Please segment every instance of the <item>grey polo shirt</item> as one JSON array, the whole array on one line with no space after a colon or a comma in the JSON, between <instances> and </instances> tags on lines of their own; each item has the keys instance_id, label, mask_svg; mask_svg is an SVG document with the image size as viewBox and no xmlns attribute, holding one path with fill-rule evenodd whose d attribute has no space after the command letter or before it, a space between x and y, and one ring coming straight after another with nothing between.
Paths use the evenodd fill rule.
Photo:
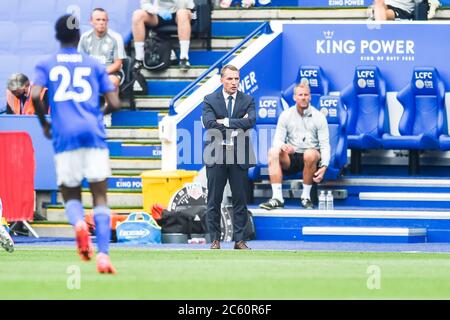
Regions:
<instances>
[{"instance_id":1,"label":"grey polo shirt","mask_svg":"<svg viewBox=\"0 0 450 320\"><path fill-rule=\"evenodd\" d=\"M321 161L320 166L328 166L330 159L330 149L328 124L325 116L316 109L310 105L304 112L302 117L295 106L283 111L279 117L273 142L273 147L280 147L284 144L292 145L297 153L303 153L308 149L315 149L320 151L321 157Z\"/></svg>"},{"instance_id":2,"label":"grey polo shirt","mask_svg":"<svg viewBox=\"0 0 450 320\"><path fill-rule=\"evenodd\" d=\"M79 42L78 49L79 52L83 52L93 57L106 66L113 64L116 59L125 59L126 57L123 40L120 34L108 29L105 35L99 39L93 30L88 31L83 34Z\"/></svg>"}]
</instances>

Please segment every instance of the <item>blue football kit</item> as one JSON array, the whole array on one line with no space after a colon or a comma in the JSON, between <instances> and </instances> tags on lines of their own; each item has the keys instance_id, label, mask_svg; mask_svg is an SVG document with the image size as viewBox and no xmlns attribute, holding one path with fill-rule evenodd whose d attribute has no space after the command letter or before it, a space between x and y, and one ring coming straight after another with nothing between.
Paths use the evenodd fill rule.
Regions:
<instances>
[{"instance_id":1,"label":"blue football kit","mask_svg":"<svg viewBox=\"0 0 450 320\"><path fill-rule=\"evenodd\" d=\"M115 87L109 79L105 66L93 58L83 53L79 53L76 48L61 48L59 52L36 65L34 84L40 86L48 88L52 126L53 145L56 153L84 148L107 148L106 139L106 134L103 122L103 114L99 105L100 94L115 91Z\"/></svg>"}]
</instances>

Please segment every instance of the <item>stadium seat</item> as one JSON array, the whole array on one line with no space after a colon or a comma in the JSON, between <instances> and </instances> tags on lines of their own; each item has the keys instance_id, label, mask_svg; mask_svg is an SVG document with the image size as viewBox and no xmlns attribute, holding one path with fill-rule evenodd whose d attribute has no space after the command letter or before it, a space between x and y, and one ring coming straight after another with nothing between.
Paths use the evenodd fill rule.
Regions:
<instances>
[{"instance_id":1,"label":"stadium seat","mask_svg":"<svg viewBox=\"0 0 450 320\"><path fill-rule=\"evenodd\" d=\"M140 7L139 0L115 1L93 0L92 5L92 9L97 8L102 8L106 10L108 14L109 18L109 27L116 32L122 35L126 43L126 39L130 38L131 30L131 20L132 14L134 10Z\"/></svg>"},{"instance_id":2,"label":"stadium seat","mask_svg":"<svg viewBox=\"0 0 450 320\"><path fill-rule=\"evenodd\" d=\"M34 78L34 72L36 64L41 61L45 59L49 55L27 55L25 56L21 56L21 61L19 71L27 75L32 82Z\"/></svg>"},{"instance_id":3,"label":"stadium seat","mask_svg":"<svg viewBox=\"0 0 450 320\"><path fill-rule=\"evenodd\" d=\"M7 21L12 22L16 21L16 19L19 3L18 1L0 1L0 21L5 22Z\"/></svg>"},{"instance_id":4,"label":"stadium seat","mask_svg":"<svg viewBox=\"0 0 450 320\"><path fill-rule=\"evenodd\" d=\"M47 22L33 22L33 23L21 25L21 29L20 34L18 53L23 54L49 54L55 52L57 48L57 42L55 38L54 24Z\"/></svg>"},{"instance_id":5,"label":"stadium seat","mask_svg":"<svg viewBox=\"0 0 450 320\"><path fill-rule=\"evenodd\" d=\"M211 50L211 29L212 31L211 22L212 6L211 1L207 0L194 0L196 8L197 18L191 22L192 24L192 32L191 39L194 38L203 39L206 45L205 46L207 50ZM177 35L177 26L174 24L167 24L154 29L157 33L169 35Z\"/></svg>"},{"instance_id":6,"label":"stadium seat","mask_svg":"<svg viewBox=\"0 0 450 320\"><path fill-rule=\"evenodd\" d=\"M419 156L419 151L428 150L439 149L439 137L442 133L443 125L445 118L445 103L444 99L445 89L444 84L439 75L438 71L433 67L415 67L412 76L411 82L397 94L397 98L403 106L404 110L399 123L399 130L400 136L394 136L388 133L384 133L382 137L384 149L400 149L409 150L409 174L418 174L420 169Z\"/></svg>"},{"instance_id":7,"label":"stadium seat","mask_svg":"<svg viewBox=\"0 0 450 320\"><path fill-rule=\"evenodd\" d=\"M53 22L55 19L56 0L16 0L19 4L17 16L17 21L22 21L23 23L27 23L37 21Z\"/></svg>"},{"instance_id":8,"label":"stadium seat","mask_svg":"<svg viewBox=\"0 0 450 320\"><path fill-rule=\"evenodd\" d=\"M7 22L9 21L1 22L0 20L0 54L6 54L15 53L17 49L18 43L19 28L17 24L13 22Z\"/></svg>"},{"instance_id":9,"label":"stadium seat","mask_svg":"<svg viewBox=\"0 0 450 320\"><path fill-rule=\"evenodd\" d=\"M313 106L317 106L319 99L322 95L327 95L329 91L329 82L325 75L320 66L300 66L297 75L295 82L290 85L287 89L282 92L282 98L286 101L289 106L293 106L295 104L293 99L294 89L296 85L303 81L307 80L311 90L311 103Z\"/></svg>"},{"instance_id":10,"label":"stadium seat","mask_svg":"<svg viewBox=\"0 0 450 320\"><path fill-rule=\"evenodd\" d=\"M377 149L382 147L381 137L386 130L385 126L386 114L386 89L385 82L378 68L374 66L358 66L355 70L354 77L352 83L344 89L341 95L342 103L346 106L348 115L347 125L348 143L348 148L351 149L351 173L361 173L361 151L369 149Z\"/></svg>"},{"instance_id":11,"label":"stadium seat","mask_svg":"<svg viewBox=\"0 0 450 320\"><path fill-rule=\"evenodd\" d=\"M0 89L0 114L6 110L6 86L7 80L11 74L19 72L18 68L20 64L20 57L16 55L0 55L0 83L3 85Z\"/></svg>"},{"instance_id":12,"label":"stadium seat","mask_svg":"<svg viewBox=\"0 0 450 320\"><path fill-rule=\"evenodd\" d=\"M89 23L89 20L92 8L92 0L79 0L75 1L71 0L57 0L56 8L57 16L50 20L52 23L56 22L57 17L64 14L73 14L79 18L81 24Z\"/></svg>"},{"instance_id":13,"label":"stadium seat","mask_svg":"<svg viewBox=\"0 0 450 320\"><path fill-rule=\"evenodd\" d=\"M327 119L329 132L330 152L330 162L324 177L324 181L329 180L337 180L341 175L347 162L347 135L346 131L347 123L347 112L342 103L340 97L336 96L321 96L319 100L317 109L325 115Z\"/></svg>"},{"instance_id":14,"label":"stadium seat","mask_svg":"<svg viewBox=\"0 0 450 320\"><path fill-rule=\"evenodd\" d=\"M256 166L249 169L248 175L250 180L253 181L259 180L264 173L260 172L262 168L267 168L268 164L268 152L272 145L273 139L275 132L277 122L279 117L284 110L279 97L275 96L263 96L257 101L256 110L256 115L255 134L252 138L256 159Z\"/></svg>"}]
</instances>

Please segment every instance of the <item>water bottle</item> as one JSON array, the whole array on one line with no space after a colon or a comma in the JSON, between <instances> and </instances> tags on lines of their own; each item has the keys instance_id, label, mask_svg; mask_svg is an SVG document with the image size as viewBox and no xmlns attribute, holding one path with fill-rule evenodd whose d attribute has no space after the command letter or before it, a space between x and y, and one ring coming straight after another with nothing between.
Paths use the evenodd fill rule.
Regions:
<instances>
[{"instance_id":1,"label":"water bottle","mask_svg":"<svg viewBox=\"0 0 450 320\"><path fill-rule=\"evenodd\" d=\"M320 191L319 200L319 210L326 210L326 198L325 191L323 190Z\"/></svg>"},{"instance_id":2,"label":"water bottle","mask_svg":"<svg viewBox=\"0 0 450 320\"><path fill-rule=\"evenodd\" d=\"M331 190L329 190L326 197L326 210L334 210L334 202L333 195Z\"/></svg>"}]
</instances>

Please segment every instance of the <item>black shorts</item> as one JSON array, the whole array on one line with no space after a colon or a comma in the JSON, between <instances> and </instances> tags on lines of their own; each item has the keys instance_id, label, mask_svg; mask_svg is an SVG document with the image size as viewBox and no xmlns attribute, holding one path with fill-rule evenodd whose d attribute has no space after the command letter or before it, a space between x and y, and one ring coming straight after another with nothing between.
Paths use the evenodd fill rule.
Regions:
<instances>
[{"instance_id":1,"label":"black shorts","mask_svg":"<svg viewBox=\"0 0 450 320\"><path fill-rule=\"evenodd\" d=\"M283 175L293 175L301 171L303 171L304 166L303 153L292 153L294 154L289 154L290 162L290 167L286 169L282 169Z\"/></svg>"},{"instance_id":2,"label":"black shorts","mask_svg":"<svg viewBox=\"0 0 450 320\"><path fill-rule=\"evenodd\" d=\"M408 12L393 6L387 5L387 8L393 10L395 15L395 19L410 20L412 20L414 17L413 13L408 13Z\"/></svg>"},{"instance_id":3,"label":"black shorts","mask_svg":"<svg viewBox=\"0 0 450 320\"><path fill-rule=\"evenodd\" d=\"M158 16L158 23L156 27L167 25L176 25L176 13L173 13L172 16L173 17L169 20L165 20ZM193 23L194 19L191 19L191 24ZM192 9L191 12L193 11Z\"/></svg>"}]
</instances>

